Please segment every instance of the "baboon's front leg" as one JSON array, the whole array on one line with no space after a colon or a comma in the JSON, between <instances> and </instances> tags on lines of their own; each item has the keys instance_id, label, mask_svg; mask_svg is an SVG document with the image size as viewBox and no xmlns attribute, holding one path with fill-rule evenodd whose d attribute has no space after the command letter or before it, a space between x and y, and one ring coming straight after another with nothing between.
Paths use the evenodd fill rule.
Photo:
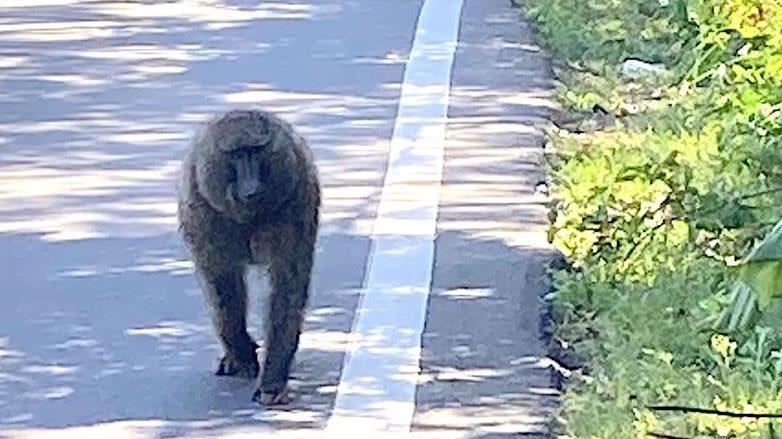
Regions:
<instances>
[{"instance_id":1,"label":"baboon's front leg","mask_svg":"<svg viewBox=\"0 0 782 439\"><path fill-rule=\"evenodd\" d=\"M237 267L214 274L201 271L201 284L210 303L213 323L224 350L224 354L216 371L216 375L227 376L239 375L251 379L257 377L259 370L259 364L256 353L257 346L248 333L246 320L247 304L247 295L243 275L243 268Z\"/></svg>"},{"instance_id":2,"label":"baboon's front leg","mask_svg":"<svg viewBox=\"0 0 782 439\"><path fill-rule=\"evenodd\" d=\"M284 404L289 402L287 387L291 365L298 349L304 318L304 313L309 293L314 255L314 238L297 231L290 231L281 234L279 243L273 254L269 269L270 283L272 288L267 320L266 355L263 372L259 386L252 399L265 405Z\"/></svg>"}]
</instances>

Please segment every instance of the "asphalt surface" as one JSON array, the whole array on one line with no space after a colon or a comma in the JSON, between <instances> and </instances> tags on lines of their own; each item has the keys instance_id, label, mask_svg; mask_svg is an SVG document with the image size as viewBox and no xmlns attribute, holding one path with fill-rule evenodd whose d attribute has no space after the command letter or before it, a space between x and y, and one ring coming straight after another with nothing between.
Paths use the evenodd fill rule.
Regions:
<instances>
[{"instance_id":1,"label":"asphalt surface","mask_svg":"<svg viewBox=\"0 0 782 439\"><path fill-rule=\"evenodd\" d=\"M302 437L322 431L331 414L362 289L372 230L383 185L405 67L424 0L178 1L96 1L38 0L30 2L0 1L0 405L0 438L74 437L151 438L244 437L262 432L277 437ZM540 176L541 125L549 107L550 78L545 59L516 12L502 0L465 0L453 69L434 260L411 430L416 437L481 438L531 437L543 433L551 397L536 327L546 253L544 200L533 191ZM250 402L251 383L212 375L219 351L202 297L175 227L175 186L180 156L197 123L221 110L255 104L281 113L311 140L324 184L324 209L310 309L292 383L297 397L290 408L263 411ZM253 334L259 336L259 319L252 313Z\"/></svg>"}]
</instances>

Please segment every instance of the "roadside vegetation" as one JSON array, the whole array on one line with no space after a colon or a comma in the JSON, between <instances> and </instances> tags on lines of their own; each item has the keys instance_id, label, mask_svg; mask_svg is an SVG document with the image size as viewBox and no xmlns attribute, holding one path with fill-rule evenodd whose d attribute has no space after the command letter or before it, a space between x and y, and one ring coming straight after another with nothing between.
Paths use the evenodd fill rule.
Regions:
<instances>
[{"instance_id":1,"label":"roadside vegetation","mask_svg":"<svg viewBox=\"0 0 782 439\"><path fill-rule=\"evenodd\" d=\"M565 111L556 117L548 139L547 152L552 200L549 238L568 261L568 267L554 272L555 290L550 296L555 324L553 340L569 373L557 422L563 436L581 439L663 437L686 438L782 438L782 420L769 415L782 413L782 311L773 297L782 286L778 260L782 250L782 238L770 233L782 216L782 0L528 0L521 5L555 60L559 100ZM743 270L754 247L771 235L759 270ZM745 276L744 290L737 288L738 275Z\"/></svg>"}]
</instances>

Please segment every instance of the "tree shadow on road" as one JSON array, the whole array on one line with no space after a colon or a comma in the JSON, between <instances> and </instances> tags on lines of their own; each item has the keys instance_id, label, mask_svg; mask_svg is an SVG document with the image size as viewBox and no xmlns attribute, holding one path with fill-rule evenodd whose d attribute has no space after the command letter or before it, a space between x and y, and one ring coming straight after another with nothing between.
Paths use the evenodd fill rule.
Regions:
<instances>
[{"instance_id":1,"label":"tree shadow on road","mask_svg":"<svg viewBox=\"0 0 782 439\"><path fill-rule=\"evenodd\" d=\"M111 1L70 2L38 0L27 6L6 2L0 8L0 257L4 291L0 321L0 436L23 437L49 432L106 437L171 437L241 431L264 424L309 428L322 422L333 396L362 279L369 229L375 210L395 114L402 72L419 5L322 1L115 2ZM315 292L294 380L302 396L292 408L258 417L259 409L250 403L251 383L211 376L218 350L200 293L176 231L175 194L179 160L196 124L216 113L235 106L261 106L278 112L297 125L313 145L324 184L323 233L316 267ZM370 37L355 40L354 31Z\"/></svg>"},{"instance_id":2,"label":"tree shadow on road","mask_svg":"<svg viewBox=\"0 0 782 439\"><path fill-rule=\"evenodd\" d=\"M0 435L11 438L33 436L47 430L64 434L119 434L131 437L188 437L195 435L238 433L251 428L272 427L277 435L296 434L321 428L331 409L345 351L348 347L353 311L361 291L361 274L340 270L340 265L362 266L368 237L329 234L322 238L313 287L313 299L292 379L297 398L293 406L264 412L251 402L252 383L240 379L215 377L212 373L219 350L199 291L182 250L173 244L174 235L162 235L139 239L89 239L50 243L34 235L0 235L0 247L15 249L0 256L0 266L12 269L3 277L8 294L1 309L0 370ZM481 295L471 285L492 286L467 275L456 278L460 286L443 286L432 291L429 307L441 310L436 319L430 319L425 337L421 390L440 397L420 401L418 411L426 416L417 431L499 428L504 421L515 428L542 423L549 397L545 381L546 367L540 364L541 352L535 349L534 328L527 319L537 311L521 307L532 302L523 289L539 291L540 273L518 272L520 260L530 264L531 252L511 248L503 241L452 234L440 237L442 250L458 241L469 252L488 251L508 264L497 268L502 273L483 273L503 282L518 280L517 298ZM518 333L505 333L490 344L471 345L471 337L480 339L481 331L504 330L487 316L495 306L516 308ZM401 384L415 377L397 370L379 371ZM369 348L395 345L382 337L373 339ZM442 347L468 345L469 349L444 353ZM253 313L253 333L257 335L260 321ZM438 331L448 317L447 334ZM516 348L530 342L529 350Z\"/></svg>"},{"instance_id":3,"label":"tree shadow on road","mask_svg":"<svg viewBox=\"0 0 782 439\"><path fill-rule=\"evenodd\" d=\"M251 433L261 424L276 428L275 438L319 428L331 407L363 274L363 267L393 126L402 74L420 2L266 1L243 7L240 0L209 2L78 2L39 0L30 7L0 5L0 239L3 297L0 309L0 438L34 437L45 432L79 436L152 438ZM324 223L306 332L293 376L299 398L292 408L263 412L250 402L251 383L211 375L218 350L200 293L175 230L175 183L180 156L195 125L217 111L240 105L263 106L279 112L297 125L312 142L324 182ZM542 114L535 97L504 88L463 82L454 95L481 108L477 115L452 111L453 126L464 133L452 139L449 162L462 167L460 185L452 182L441 209L454 216L445 241L485 249L511 262L529 258L529 251L514 244L515 232L502 229L509 221L531 221L540 210L535 201L507 204L490 201L518 191L517 180L496 181L537 169L532 161L498 169L492 180L470 172L486 159L504 163L518 152L513 148L475 151L476 142L518 136L518 124ZM501 125L486 123L516 105L533 111ZM498 407L477 399L462 404L469 415L471 406ZM471 378L480 381L503 380L497 371ZM512 399L505 399L531 409L538 399ZM476 127L493 128L477 135L471 134ZM537 367L522 360L518 370ZM443 374L433 363L427 373ZM519 71L518 75L535 76L534 70ZM502 270L518 269L514 262Z\"/></svg>"},{"instance_id":4,"label":"tree shadow on road","mask_svg":"<svg viewBox=\"0 0 782 439\"><path fill-rule=\"evenodd\" d=\"M295 124L310 139L324 176L325 196L335 208L323 212L332 229L348 229L372 216L391 132L404 64L415 22L416 5L372 5L332 0L313 2L270 1L243 7L240 1L119 2L107 1L76 2L39 0L28 6L0 5L0 147L0 232L45 233L54 240L135 234L164 233L173 228L174 188L180 157L196 125L220 111L239 106L261 106L278 112ZM369 34L367 38L353 39L354 32ZM357 28L345 29L344 22L354 23Z\"/></svg>"},{"instance_id":5,"label":"tree shadow on road","mask_svg":"<svg viewBox=\"0 0 782 439\"><path fill-rule=\"evenodd\" d=\"M513 9L501 0L466 1L462 16L460 45L454 65L439 215L435 267L426 328L423 339L423 382L418 389L418 409L414 425L421 437L466 438L546 437L558 394L551 384L541 317L546 311L542 298L551 288L546 269L557 255L546 239L547 198L535 188L545 179L543 163L543 127L555 107L552 101L553 83L547 58Z\"/></svg>"},{"instance_id":6,"label":"tree shadow on road","mask_svg":"<svg viewBox=\"0 0 782 439\"><path fill-rule=\"evenodd\" d=\"M89 239L50 243L34 235L0 235L0 247L11 250L0 255L0 266L4 267L4 302L0 312L0 433L4 428L11 437L24 436L40 428L67 429L127 421L125 426L114 427L134 437L173 437L190 432L258 424L264 421L253 417L260 411L251 401L252 382L212 375L219 351L200 292L182 249L174 244L175 235L162 235L139 239ZM278 415L275 426L311 427L321 421L328 408L337 381L362 274L335 270L336 260L319 261L313 287L314 296L294 377L294 386L303 397L284 415ZM320 240L321 252L342 255L340 262L361 266L368 241L359 237L329 235ZM253 334L259 336L258 306L252 306L251 319Z\"/></svg>"}]
</instances>

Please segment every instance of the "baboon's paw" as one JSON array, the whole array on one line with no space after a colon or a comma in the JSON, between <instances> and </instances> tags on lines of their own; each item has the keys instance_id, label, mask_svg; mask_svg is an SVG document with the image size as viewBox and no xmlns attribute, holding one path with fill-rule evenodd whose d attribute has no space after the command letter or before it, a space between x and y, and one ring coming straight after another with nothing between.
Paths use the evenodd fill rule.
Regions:
<instances>
[{"instance_id":1,"label":"baboon's paw","mask_svg":"<svg viewBox=\"0 0 782 439\"><path fill-rule=\"evenodd\" d=\"M234 357L226 355L221 358L217 369L215 373L218 376L233 376L242 377L248 379L254 379L258 376L260 367L259 363L255 357L245 360L239 360Z\"/></svg>"},{"instance_id":2,"label":"baboon's paw","mask_svg":"<svg viewBox=\"0 0 782 439\"><path fill-rule=\"evenodd\" d=\"M278 406L290 404L293 400L287 388L283 388L280 392L265 392L258 388L253 395L252 400L264 406Z\"/></svg>"}]
</instances>

